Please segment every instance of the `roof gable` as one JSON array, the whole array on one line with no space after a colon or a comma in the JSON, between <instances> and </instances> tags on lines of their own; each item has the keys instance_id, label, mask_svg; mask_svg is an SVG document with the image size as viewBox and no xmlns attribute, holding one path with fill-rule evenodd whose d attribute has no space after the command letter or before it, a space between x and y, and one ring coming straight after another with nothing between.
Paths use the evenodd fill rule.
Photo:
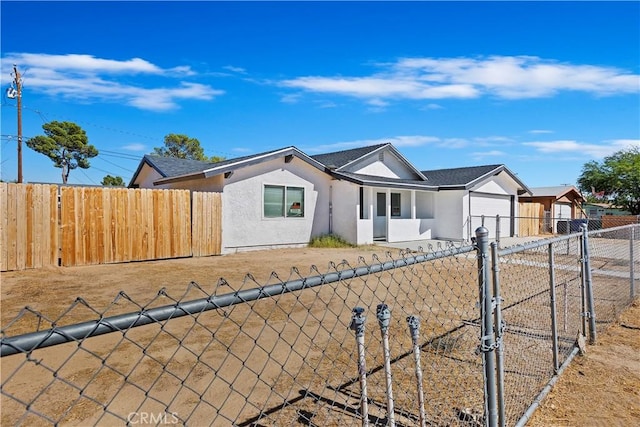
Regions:
<instances>
[{"instance_id":1,"label":"roof gable","mask_svg":"<svg viewBox=\"0 0 640 427\"><path fill-rule=\"evenodd\" d=\"M443 189L468 189L488 178L503 172L507 174L521 189L523 192L530 193L529 188L516 177L505 165L499 164L487 165L444 169L421 171L431 185L436 185Z\"/></svg>"},{"instance_id":2,"label":"roof gable","mask_svg":"<svg viewBox=\"0 0 640 427\"><path fill-rule=\"evenodd\" d=\"M531 192L533 197L555 197L557 200L571 193L573 193L574 198L577 199L583 200L584 198L580 192L576 187L572 186L554 186L550 187L539 187L531 188Z\"/></svg>"},{"instance_id":3,"label":"roof gable","mask_svg":"<svg viewBox=\"0 0 640 427\"><path fill-rule=\"evenodd\" d=\"M381 178L398 179L404 179L424 181L425 177L403 156L398 152L392 144L388 143L384 143L365 147L311 156L316 160L323 164L331 171L372 176L377 176Z\"/></svg>"}]
</instances>

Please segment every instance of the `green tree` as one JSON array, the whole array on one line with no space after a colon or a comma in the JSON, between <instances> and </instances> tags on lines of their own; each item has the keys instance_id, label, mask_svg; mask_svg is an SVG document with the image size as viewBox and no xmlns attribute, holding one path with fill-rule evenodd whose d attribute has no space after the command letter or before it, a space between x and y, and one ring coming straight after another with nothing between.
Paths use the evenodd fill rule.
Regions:
<instances>
[{"instance_id":1,"label":"green tree","mask_svg":"<svg viewBox=\"0 0 640 427\"><path fill-rule=\"evenodd\" d=\"M125 186L125 184L123 178L119 176L116 176L106 175L103 179L101 183L104 186Z\"/></svg>"},{"instance_id":2,"label":"green tree","mask_svg":"<svg viewBox=\"0 0 640 427\"><path fill-rule=\"evenodd\" d=\"M224 160L224 157L213 156L209 158L205 155L198 139L182 134L167 134L164 139L164 147L154 147L154 154L165 157L171 157L203 161L217 162Z\"/></svg>"},{"instance_id":3,"label":"green tree","mask_svg":"<svg viewBox=\"0 0 640 427\"><path fill-rule=\"evenodd\" d=\"M26 141L26 145L33 150L45 155L53 161L55 168L62 168L62 178L63 184L66 184L71 170L78 168L87 169L91 166L88 159L98 155L98 150L92 145L88 144L88 138L85 131L75 123L53 121L42 125L45 135L41 135L31 138Z\"/></svg>"},{"instance_id":4,"label":"green tree","mask_svg":"<svg viewBox=\"0 0 640 427\"><path fill-rule=\"evenodd\" d=\"M603 159L602 163L595 161L590 161L583 166L582 172L578 180L578 187L585 193L603 193L602 199L627 210L634 215L640 215L640 147L633 147L628 149L619 151Z\"/></svg>"}]
</instances>

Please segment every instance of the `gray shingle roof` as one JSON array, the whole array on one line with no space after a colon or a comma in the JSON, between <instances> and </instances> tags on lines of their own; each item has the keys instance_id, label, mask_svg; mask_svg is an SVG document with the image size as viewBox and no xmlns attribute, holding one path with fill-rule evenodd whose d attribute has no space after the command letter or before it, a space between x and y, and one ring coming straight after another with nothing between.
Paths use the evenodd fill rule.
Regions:
<instances>
[{"instance_id":1,"label":"gray shingle roof","mask_svg":"<svg viewBox=\"0 0 640 427\"><path fill-rule=\"evenodd\" d=\"M539 187L531 188L532 196L538 196L559 197L573 190L580 194L580 191L576 187L572 186L552 186L550 187Z\"/></svg>"},{"instance_id":2,"label":"gray shingle roof","mask_svg":"<svg viewBox=\"0 0 640 427\"><path fill-rule=\"evenodd\" d=\"M209 168L215 163L193 160L176 158L174 157L168 157L153 155L145 155L144 160L148 162L154 169L164 177L169 177L199 172Z\"/></svg>"},{"instance_id":3,"label":"gray shingle roof","mask_svg":"<svg viewBox=\"0 0 640 427\"><path fill-rule=\"evenodd\" d=\"M498 169L503 167L503 165L485 165L481 166L466 167L445 169L421 171L427 178L429 184L436 186L464 186Z\"/></svg>"},{"instance_id":4,"label":"gray shingle roof","mask_svg":"<svg viewBox=\"0 0 640 427\"><path fill-rule=\"evenodd\" d=\"M165 178L185 175L197 173L216 167L221 167L230 164L241 162L245 160L269 154L281 150L281 149L228 159L218 162L208 162L186 159L182 159L171 157L166 157L154 155L145 155L144 158Z\"/></svg>"},{"instance_id":5,"label":"gray shingle roof","mask_svg":"<svg viewBox=\"0 0 640 427\"><path fill-rule=\"evenodd\" d=\"M387 143L347 150L310 156L310 157L326 166L330 168L341 168L349 163L358 159L389 144Z\"/></svg>"}]
</instances>

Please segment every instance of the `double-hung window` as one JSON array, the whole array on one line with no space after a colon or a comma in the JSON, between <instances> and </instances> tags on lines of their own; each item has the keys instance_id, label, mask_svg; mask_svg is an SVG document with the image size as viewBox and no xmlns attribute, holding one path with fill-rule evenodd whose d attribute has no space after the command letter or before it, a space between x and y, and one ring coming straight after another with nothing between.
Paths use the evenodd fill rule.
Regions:
<instances>
[{"instance_id":1,"label":"double-hung window","mask_svg":"<svg viewBox=\"0 0 640 427\"><path fill-rule=\"evenodd\" d=\"M272 185L264 185L263 208L264 218L293 217L304 217L304 187L295 187Z\"/></svg>"}]
</instances>

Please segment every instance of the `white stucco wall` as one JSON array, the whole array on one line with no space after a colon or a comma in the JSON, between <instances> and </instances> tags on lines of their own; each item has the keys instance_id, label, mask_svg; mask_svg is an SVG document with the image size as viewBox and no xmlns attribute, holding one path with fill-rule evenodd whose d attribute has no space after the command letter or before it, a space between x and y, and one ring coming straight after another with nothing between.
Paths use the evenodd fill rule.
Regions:
<instances>
[{"instance_id":1,"label":"white stucco wall","mask_svg":"<svg viewBox=\"0 0 640 427\"><path fill-rule=\"evenodd\" d=\"M363 243L358 240L359 197L359 186L345 181L339 181L335 180L331 181L333 213L332 220L332 232L342 237L352 243ZM371 220L366 221L371 223Z\"/></svg>"},{"instance_id":2,"label":"white stucco wall","mask_svg":"<svg viewBox=\"0 0 640 427\"><path fill-rule=\"evenodd\" d=\"M468 212L468 204L463 204L466 199L464 190L448 190L439 192L434 194L435 204L435 214L436 224L434 228L434 238L452 240L461 240L465 237L463 233Z\"/></svg>"},{"instance_id":3,"label":"white stucco wall","mask_svg":"<svg viewBox=\"0 0 640 427\"><path fill-rule=\"evenodd\" d=\"M289 164L281 158L237 170L225 182L222 199L223 253L227 253L262 248L302 246L307 244L312 237L329 231L329 176L295 157ZM304 218L265 218L263 214L263 193L265 185L279 185L305 188L304 203Z\"/></svg>"},{"instance_id":4,"label":"white stucco wall","mask_svg":"<svg viewBox=\"0 0 640 427\"><path fill-rule=\"evenodd\" d=\"M146 164L144 164L139 173L136 180L136 184L138 184L140 188L164 188L162 187L154 186L153 182L162 177L157 171Z\"/></svg>"},{"instance_id":5,"label":"white stucco wall","mask_svg":"<svg viewBox=\"0 0 640 427\"><path fill-rule=\"evenodd\" d=\"M430 239L434 237L432 232L435 224L435 219L399 219L393 218L389 223L387 241L390 242L397 242Z\"/></svg>"}]
</instances>

